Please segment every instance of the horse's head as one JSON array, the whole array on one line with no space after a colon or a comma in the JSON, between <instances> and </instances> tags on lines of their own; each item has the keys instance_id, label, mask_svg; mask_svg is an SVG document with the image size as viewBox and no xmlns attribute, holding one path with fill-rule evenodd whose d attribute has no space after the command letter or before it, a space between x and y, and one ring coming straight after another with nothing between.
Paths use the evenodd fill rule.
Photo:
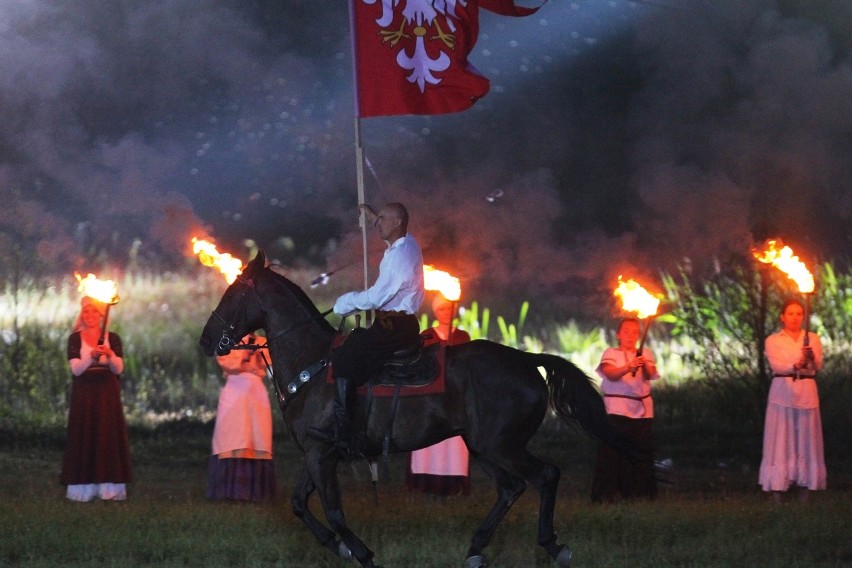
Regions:
<instances>
[{"instance_id":1,"label":"horse's head","mask_svg":"<svg viewBox=\"0 0 852 568\"><path fill-rule=\"evenodd\" d=\"M261 250L228 288L203 329L200 339L200 345L207 356L227 354L231 349L243 336L262 327L262 310L256 288L256 278L265 268L266 257Z\"/></svg>"}]
</instances>

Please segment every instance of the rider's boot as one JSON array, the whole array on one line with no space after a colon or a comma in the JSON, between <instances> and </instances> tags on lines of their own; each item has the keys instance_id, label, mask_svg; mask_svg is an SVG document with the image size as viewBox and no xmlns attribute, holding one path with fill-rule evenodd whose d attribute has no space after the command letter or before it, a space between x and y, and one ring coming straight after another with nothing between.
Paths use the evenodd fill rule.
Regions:
<instances>
[{"instance_id":1,"label":"rider's boot","mask_svg":"<svg viewBox=\"0 0 852 568\"><path fill-rule=\"evenodd\" d=\"M345 459L353 459L359 454L356 444L350 416L350 410L354 405L356 386L352 380L344 377L335 377L335 396L333 404L333 420L331 426L324 429L311 427L309 431L311 435L321 440L333 443L338 453Z\"/></svg>"}]
</instances>

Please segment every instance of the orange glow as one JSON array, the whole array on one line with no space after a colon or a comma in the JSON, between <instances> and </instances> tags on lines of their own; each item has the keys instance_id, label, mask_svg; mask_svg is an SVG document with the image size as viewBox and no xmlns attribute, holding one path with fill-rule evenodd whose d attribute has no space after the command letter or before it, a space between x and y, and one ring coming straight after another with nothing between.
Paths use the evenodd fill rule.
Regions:
<instances>
[{"instance_id":1,"label":"orange glow","mask_svg":"<svg viewBox=\"0 0 852 568\"><path fill-rule=\"evenodd\" d=\"M116 283L111 280L100 280L94 274L90 273L84 278L80 274L75 272L75 277L78 282L78 290L84 295L106 304L117 304L119 300Z\"/></svg>"},{"instance_id":2,"label":"orange glow","mask_svg":"<svg viewBox=\"0 0 852 568\"><path fill-rule=\"evenodd\" d=\"M236 278L241 274L243 267L242 262L228 253L219 253L215 245L211 242L206 240L192 237L193 253L198 255L200 262L205 266L216 268L223 274L228 284L233 283Z\"/></svg>"},{"instance_id":3,"label":"orange glow","mask_svg":"<svg viewBox=\"0 0 852 568\"><path fill-rule=\"evenodd\" d=\"M439 270L430 265L424 265L424 281L426 290L439 291L448 301L459 301L461 293L461 288L459 279L444 271Z\"/></svg>"},{"instance_id":4,"label":"orange glow","mask_svg":"<svg viewBox=\"0 0 852 568\"><path fill-rule=\"evenodd\" d=\"M643 319L651 316L656 315L660 300L651 294L635 281L631 279L626 282L622 280L622 275L618 276L618 285L615 290L614 295L620 298L622 303L622 309L626 312L636 312L638 317Z\"/></svg>"},{"instance_id":5,"label":"orange glow","mask_svg":"<svg viewBox=\"0 0 852 568\"><path fill-rule=\"evenodd\" d=\"M789 246L784 246L780 239L769 239L764 244L764 250L753 249L752 252L755 258L759 261L776 267L783 272L796 283L801 293L812 293L815 288L814 278L805 265L793 252Z\"/></svg>"}]
</instances>

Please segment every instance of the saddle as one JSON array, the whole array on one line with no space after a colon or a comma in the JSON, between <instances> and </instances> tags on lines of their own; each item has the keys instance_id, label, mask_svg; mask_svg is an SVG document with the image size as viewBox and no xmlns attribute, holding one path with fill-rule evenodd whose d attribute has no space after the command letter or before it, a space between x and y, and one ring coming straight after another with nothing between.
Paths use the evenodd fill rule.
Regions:
<instances>
[{"instance_id":1,"label":"saddle","mask_svg":"<svg viewBox=\"0 0 852 568\"><path fill-rule=\"evenodd\" d=\"M445 372L446 342L440 340L430 329L420 334L420 341L414 346L394 353L390 359L384 363L377 374L357 389L357 394L366 397L364 408L368 415L372 406L371 401L375 398L391 398L391 410L383 441L382 455L386 458L389 454L393 428L399 400L403 397L442 393L446 391ZM334 383L332 366L329 358L317 362L300 373L297 380L290 383L287 388L288 395L292 396L305 384L326 369L326 382L330 384ZM345 336L337 336L333 342L332 349L338 347L346 340ZM289 397L280 401L282 408L288 403ZM361 416L366 422L367 416Z\"/></svg>"},{"instance_id":2,"label":"saddle","mask_svg":"<svg viewBox=\"0 0 852 568\"><path fill-rule=\"evenodd\" d=\"M386 397L413 396L437 394L445 392L445 372L446 342L441 341L430 329L420 334L419 344L395 353L381 368L379 373L365 384L357 388L358 395L382 398ZM296 378L286 385L286 391L279 392L279 405L283 410L301 388L315 377L321 377L324 369L326 383L333 384L333 372L330 358L318 361L301 371ZM344 342L347 336L339 335L333 341L332 350Z\"/></svg>"},{"instance_id":3,"label":"saddle","mask_svg":"<svg viewBox=\"0 0 852 568\"><path fill-rule=\"evenodd\" d=\"M400 396L412 396L445 392L444 368L445 362L446 346L438 343L424 347L418 347L415 354L403 353L400 357L395 353L393 357L384 364L378 375L372 378L364 385L358 389L361 394L372 388L372 395L378 397L392 396L398 384L400 388Z\"/></svg>"},{"instance_id":4,"label":"saddle","mask_svg":"<svg viewBox=\"0 0 852 568\"><path fill-rule=\"evenodd\" d=\"M373 397L392 397L398 392L398 396L415 396L445 392L444 367L445 363L446 343L433 340L434 334L429 331L420 334L420 341L416 344L394 353L383 365L378 373L357 389L358 395L369 395ZM333 366L328 363L326 377L327 383L333 383ZM342 335L334 344L332 348L339 346L346 339Z\"/></svg>"}]
</instances>

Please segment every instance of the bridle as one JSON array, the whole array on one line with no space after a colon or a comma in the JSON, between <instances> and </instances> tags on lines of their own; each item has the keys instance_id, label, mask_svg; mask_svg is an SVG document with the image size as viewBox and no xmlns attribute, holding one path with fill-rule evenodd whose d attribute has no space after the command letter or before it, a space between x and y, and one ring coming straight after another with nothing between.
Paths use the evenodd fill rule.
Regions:
<instances>
[{"instance_id":1,"label":"bridle","mask_svg":"<svg viewBox=\"0 0 852 568\"><path fill-rule=\"evenodd\" d=\"M223 329L222 334L217 345L217 353L225 353L229 351L239 344L242 338L235 337L235 323L230 323L224 318L214 309L211 315L223 324ZM254 291L256 298L263 311L264 307L262 299L255 289L254 282L249 278L245 278L238 276L236 280L238 283L245 286L238 299L238 309L233 313L241 313L245 306L249 290ZM275 340L290 332L319 318L323 318L332 312L334 308L312 315L294 324L287 328L280 330L271 336L267 337L267 346Z\"/></svg>"},{"instance_id":2,"label":"bridle","mask_svg":"<svg viewBox=\"0 0 852 568\"><path fill-rule=\"evenodd\" d=\"M211 315L223 324L222 334L217 345L217 353L227 353L234 349L244 349L254 351L259 351L274 386L280 407L284 409L289 399L282 391L276 378L270 362L262 350L268 349L273 341L294 330L319 318L323 318L334 310L330 309L310 316L268 337L265 345L242 343L242 338L235 337L236 323L229 322L214 309ZM236 281L245 287L238 299L237 309L233 313L240 313L244 310L249 290L253 290L258 303L264 312L265 308L261 297L256 291L253 280L238 275Z\"/></svg>"},{"instance_id":3,"label":"bridle","mask_svg":"<svg viewBox=\"0 0 852 568\"><path fill-rule=\"evenodd\" d=\"M215 309L211 312L213 317L223 324L222 334L217 345L216 353L228 353L238 342L240 338L234 337L235 323L226 321ZM247 297L248 289L254 289L254 285L252 280L243 278L238 276L236 280L239 284L244 285L246 289L241 292L238 301L238 308L234 313L242 313Z\"/></svg>"}]
</instances>

